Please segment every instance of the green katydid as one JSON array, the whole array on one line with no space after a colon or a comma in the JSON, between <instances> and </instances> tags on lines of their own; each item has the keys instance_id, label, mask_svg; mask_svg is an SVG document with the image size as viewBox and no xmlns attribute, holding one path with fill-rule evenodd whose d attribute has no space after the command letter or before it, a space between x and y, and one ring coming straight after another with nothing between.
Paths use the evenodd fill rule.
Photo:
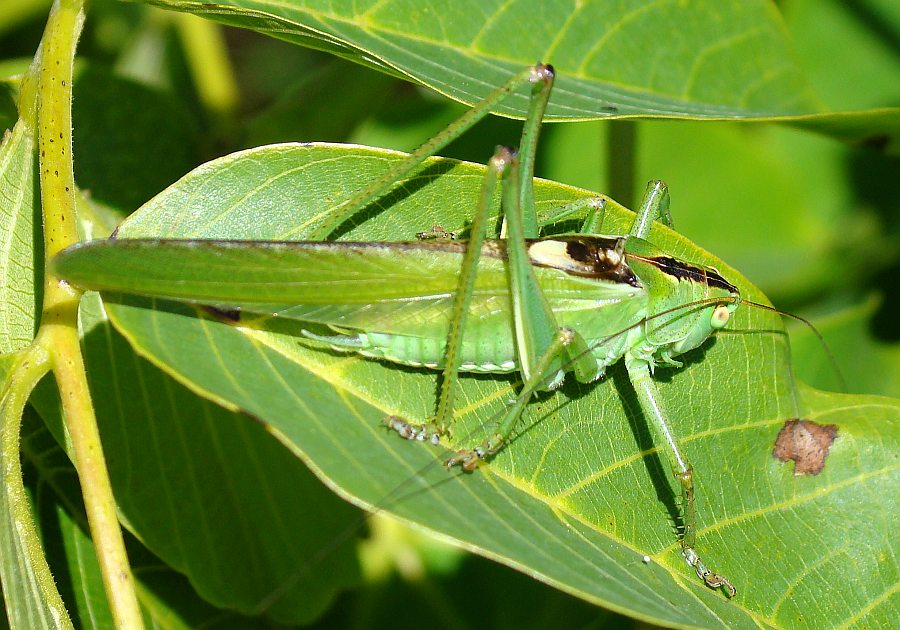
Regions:
<instances>
[{"instance_id":1,"label":"green katydid","mask_svg":"<svg viewBox=\"0 0 900 630\"><path fill-rule=\"evenodd\" d=\"M403 364L444 370L434 419L421 425L391 416L386 424L406 438L435 441L452 428L453 398L459 370L492 373L519 371L525 380L520 394L505 412L495 435L479 446L459 451L447 463L471 470L507 443L533 392L561 385L566 371L573 371L581 383L600 379L607 367L623 358L644 415L682 487L683 528L680 538L683 556L707 585L735 595L731 581L708 568L696 551L693 470L680 449L651 376L656 363L678 364L674 357L702 344L714 331L723 327L741 302L739 291L714 269L681 261L662 252L645 240L656 217L668 221L668 195L662 183L651 183L627 236L597 236L603 200L582 200L558 210L557 219L592 207L580 232L569 236L540 238L532 193L532 177L538 133L553 81L553 68L541 64L511 79L451 126L336 210L307 242L113 240L80 244L55 259L55 272L80 287L123 291L244 310L330 326L336 335L302 334L313 343ZM324 241L336 228L489 112L493 106L524 83L534 85L518 153L501 147L489 163L468 241L433 239L399 243L356 243ZM221 274L208 294L180 291L177 267L153 264L154 256L203 247ZM246 252L281 262L292 280L268 282L266 287L229 284L231 264L246 264ZM495 187L502 182L503 238L486 241L486 225ZM397 287L389 284L390 270L397 265L415 265L422 282ZM353 279L346 278L346 258L355 260Z\"/></svg>"}]
</instances>

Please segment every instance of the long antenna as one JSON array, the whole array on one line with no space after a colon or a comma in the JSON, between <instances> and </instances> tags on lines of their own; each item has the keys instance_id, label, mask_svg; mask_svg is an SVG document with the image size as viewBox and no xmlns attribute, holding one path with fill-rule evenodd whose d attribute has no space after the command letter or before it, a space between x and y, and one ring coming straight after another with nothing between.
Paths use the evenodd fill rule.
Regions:
<instances>
[{"instance_id":1,"label":"long antenna","mask_svg":"<svg viewBox=\"0 0 900 630\"><path fill-rule=\"evenodd\" d=\"M834 355L824 337L816 327L807 319L803 317L777 308L773 306L745 300L741 303L772 312L795 320L807 326L817 338L827 357L839 381L842 393L847 393L848 389L846 381L842 371Z\"/></svg>"}]
</instances>

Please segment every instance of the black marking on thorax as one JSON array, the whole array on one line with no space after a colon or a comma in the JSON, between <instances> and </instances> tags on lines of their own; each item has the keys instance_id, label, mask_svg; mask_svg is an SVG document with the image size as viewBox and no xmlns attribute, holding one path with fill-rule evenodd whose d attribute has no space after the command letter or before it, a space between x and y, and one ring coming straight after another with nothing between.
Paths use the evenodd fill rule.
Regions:
<instances>
[{"instance_id":1,"label":"black marking on thorax","mask_svg":"<svg viewBox=\"0 0 900 630\"><path fill-rule=\"evenodd\" d=\"M656 266L660 271L680 280L686 280L722 289L734 294L738 294L740 290L725 279L714 268L696 266L669 256L657 256L655 257L638 257L643 261Z\"/></svg>"}]
</instances>

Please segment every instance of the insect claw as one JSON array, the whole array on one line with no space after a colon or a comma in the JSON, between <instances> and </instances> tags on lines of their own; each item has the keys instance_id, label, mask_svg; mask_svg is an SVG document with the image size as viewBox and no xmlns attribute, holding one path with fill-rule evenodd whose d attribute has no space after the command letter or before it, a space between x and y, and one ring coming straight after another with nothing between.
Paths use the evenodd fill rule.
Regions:
<instances>
[{"instance_id":1,"label":"insect claw","mask_svg":"<svg viewBox=\"0 0 900 630\"><path fill-rule=\"evenodd\" d=\"M540 63L532 68L531 75L531 80L534 84L540 81L547 82L551 82L555 76L555 70L552 65Z\"/></svg>"},{"instance_id":2,"label":"insect claw","mask_svg":"<svg viewBox=\"0 0 900 630\"><path fill-rule=\"evenodd\" d=\"M404 439L416 441L428 441L435 445L438 445L441 432L439 428L430 423L422 424L415 424L407 421L400 416L390 415L384 418L384 424L388 429L397 433Z\"/></svg>"},{"instance_id":3,"label":"insect claw","mask_svg":"<svg viewBox=\"0 0 900 630\"><path fill-rule=\"evenodd\" d=\"M729 598L736 596L736 589L727 578L714 573L710 573L704 576L701 576L707 585L715 589L721 587L725 589L726 595Z\"/></svg>"},{"instance_id":4,"label":"insect claw","mask_svg":"<svg viewBox=\"0 0 900 630\"><path fill-rule=\"evenodd\" d=\"M446 463L448 469L458 465L467 473L473 472L479 465L496 452L497 448L496 449L490 440L483 444L472 449L466 449L458 451L454 456L449 459Z\"/></svg>"},{"instance_id":5,"label":"insect claw","mask_svg":"<svg viewBox=\"0 0 900 630\"><path fill-rule=\"evenodd\" d=\"M472 472L477 466L480 459L478 454L473 450L460 450L444 464L449 470L458 465L466 472Z\"/></svg>"},{"instance_id":6,"label":"insect claw","mask_svg":"<svg viewBox=\"0 0 900 630\"><path fill-rule=\"evenodd\" d=\"M736 589L727 578L712 571L705 565L693 548L684 548L683 555L689 566L694 568L699 578L703 580L709 587L714 589L723 588L727 597L732 599L736 594Z\"/></svg>"},{"instance_id":7,"label":"insect claw","mask_svg":"<svg viewBox=\"0 0 900 630\"><path fill-rule=\"evenodd\" d=\"M458 232L449 231L435 223L429 231L416 232L416 236L418 240L455 240L458 236Z\"/></svg>"}]
</instances>

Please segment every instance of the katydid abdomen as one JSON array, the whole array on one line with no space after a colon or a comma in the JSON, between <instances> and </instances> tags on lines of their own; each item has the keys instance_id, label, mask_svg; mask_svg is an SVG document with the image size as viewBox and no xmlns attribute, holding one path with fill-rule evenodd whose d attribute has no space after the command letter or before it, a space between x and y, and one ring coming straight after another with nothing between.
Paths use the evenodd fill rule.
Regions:
<instances>
[{"instance_id":1,"label":"katydid abdomen","mask_svg":"<svg viewBox=\"0 0 900 630\"><path fill-rule=\"evenodd\" d=\"M626 341L625 335L611 336L647 316L647 293L624 263L617 263L614 267L602 261L604 253L613 251L619 239L612 237L579 236L567 238L532 239L528 243L536 277L560 325L578 330L590 347L597 362L598 373L622 356ZM272 311L279 316L327 325L341 334L329 336L305 334L334 348L416 367L440 368L445 356L448 331L452 316L452 292L422 290L428 279L417 282L408 277L410 295L364 304L300 304ZM501 240L485 242L467 317L468 323L462 339L459 370L471 372L500 373L517 371L520 367L513 333L513 315L506 268L506 243ZM417 256L420 262L409 269L422 269L424 274L434 273L435 262L439 260L445 275L457 276L466 244L462 242L415 242L393 244L398 251ZM572 243L602 262L595 264L579 263L564 252ZM357 256L363 254L367 244L349 244ZM336 250L349 246L344 244L332 244ZM383 278L371 278L371 282L385 282Z\"/></svg>"},{"instance_id":2,"label":"katydid abdomen","mask_svg":"<svg viewBox=\"0 0 900 630\"><path fill-rule=\"evenodd\" d=\"M581 235L577 237L534 239L527 242L536 278L559 325L579 332L596 362L596 375L602 374L606 367L622 358L629 349L650 360L671 361L672 357L698 346L712 330L697 330L695 312L678 310L647 325L640 325L649 315L712 297L734 298L738 291L713 270L694 266L667 256L642 239L630 238L620 264L594 266L589 270L572 258L574 242L583 258L604 260L606 254L614 256L618 238ZM304 334L335 349L415 367L440 368L446 352L446 338L452 315L452 295L442 292L429 295L417 290L410 295L368 304L299 304L271 311L279 316L327 325L340 334L332 335ZM510 292L505 279L505 242L489 240L484 246L460 351L460 372L510 373L520 369L514 338ZM458 269L465 242L437 243L395 243L399 250L419 253L422 259L447 258L448 270ZM704 320L711 320L713 307L707 305ZM356 255L368 246L351 244ZM335 243L335 249L348 246ZM259 310L250 304L248 310Z\"/></svg>"},{"instance_id":3,"label":"katydid abdomen","mask_svg":"<svg viewBox=\"0 0 900 630\"><path fill-rule=\"evenodd\" d=\"M393 321L377 320L359 332L343 328L345 319L357 319L336 314L334 322L323 322L340 334L329 336L305 333L309 338L326 343L336 350L353 351L365 356L411 366L437 369L442 366L446 345L446 332L450 322L450 299L438 298L424 308L433 316L428 327L437 334L403 334L388 331L405 327L402 305L398 306ZM459 369L465 372L500 373L514 372L519 369L508 301L498 296L491 296L480 300L469 312L470 321L462 340ZM646 304L643 293L637 290L634 297L619 301L589 301L574 298L554 301L552 305L558 321L561 325L585 331L585 340L591 347L599 367L608 365L621 357L626 343L625 335L620 335L609 341L604 340L618 331L612 327L617 321L620 330L624 321L639 321L645 312ZM311 312L309 320L318 319L322 314L319 308L319 313ZM303 308L292 307L291 312L300 312ZM420 310L415 317L423 315Z\"/></svg>"}]
</instances>

